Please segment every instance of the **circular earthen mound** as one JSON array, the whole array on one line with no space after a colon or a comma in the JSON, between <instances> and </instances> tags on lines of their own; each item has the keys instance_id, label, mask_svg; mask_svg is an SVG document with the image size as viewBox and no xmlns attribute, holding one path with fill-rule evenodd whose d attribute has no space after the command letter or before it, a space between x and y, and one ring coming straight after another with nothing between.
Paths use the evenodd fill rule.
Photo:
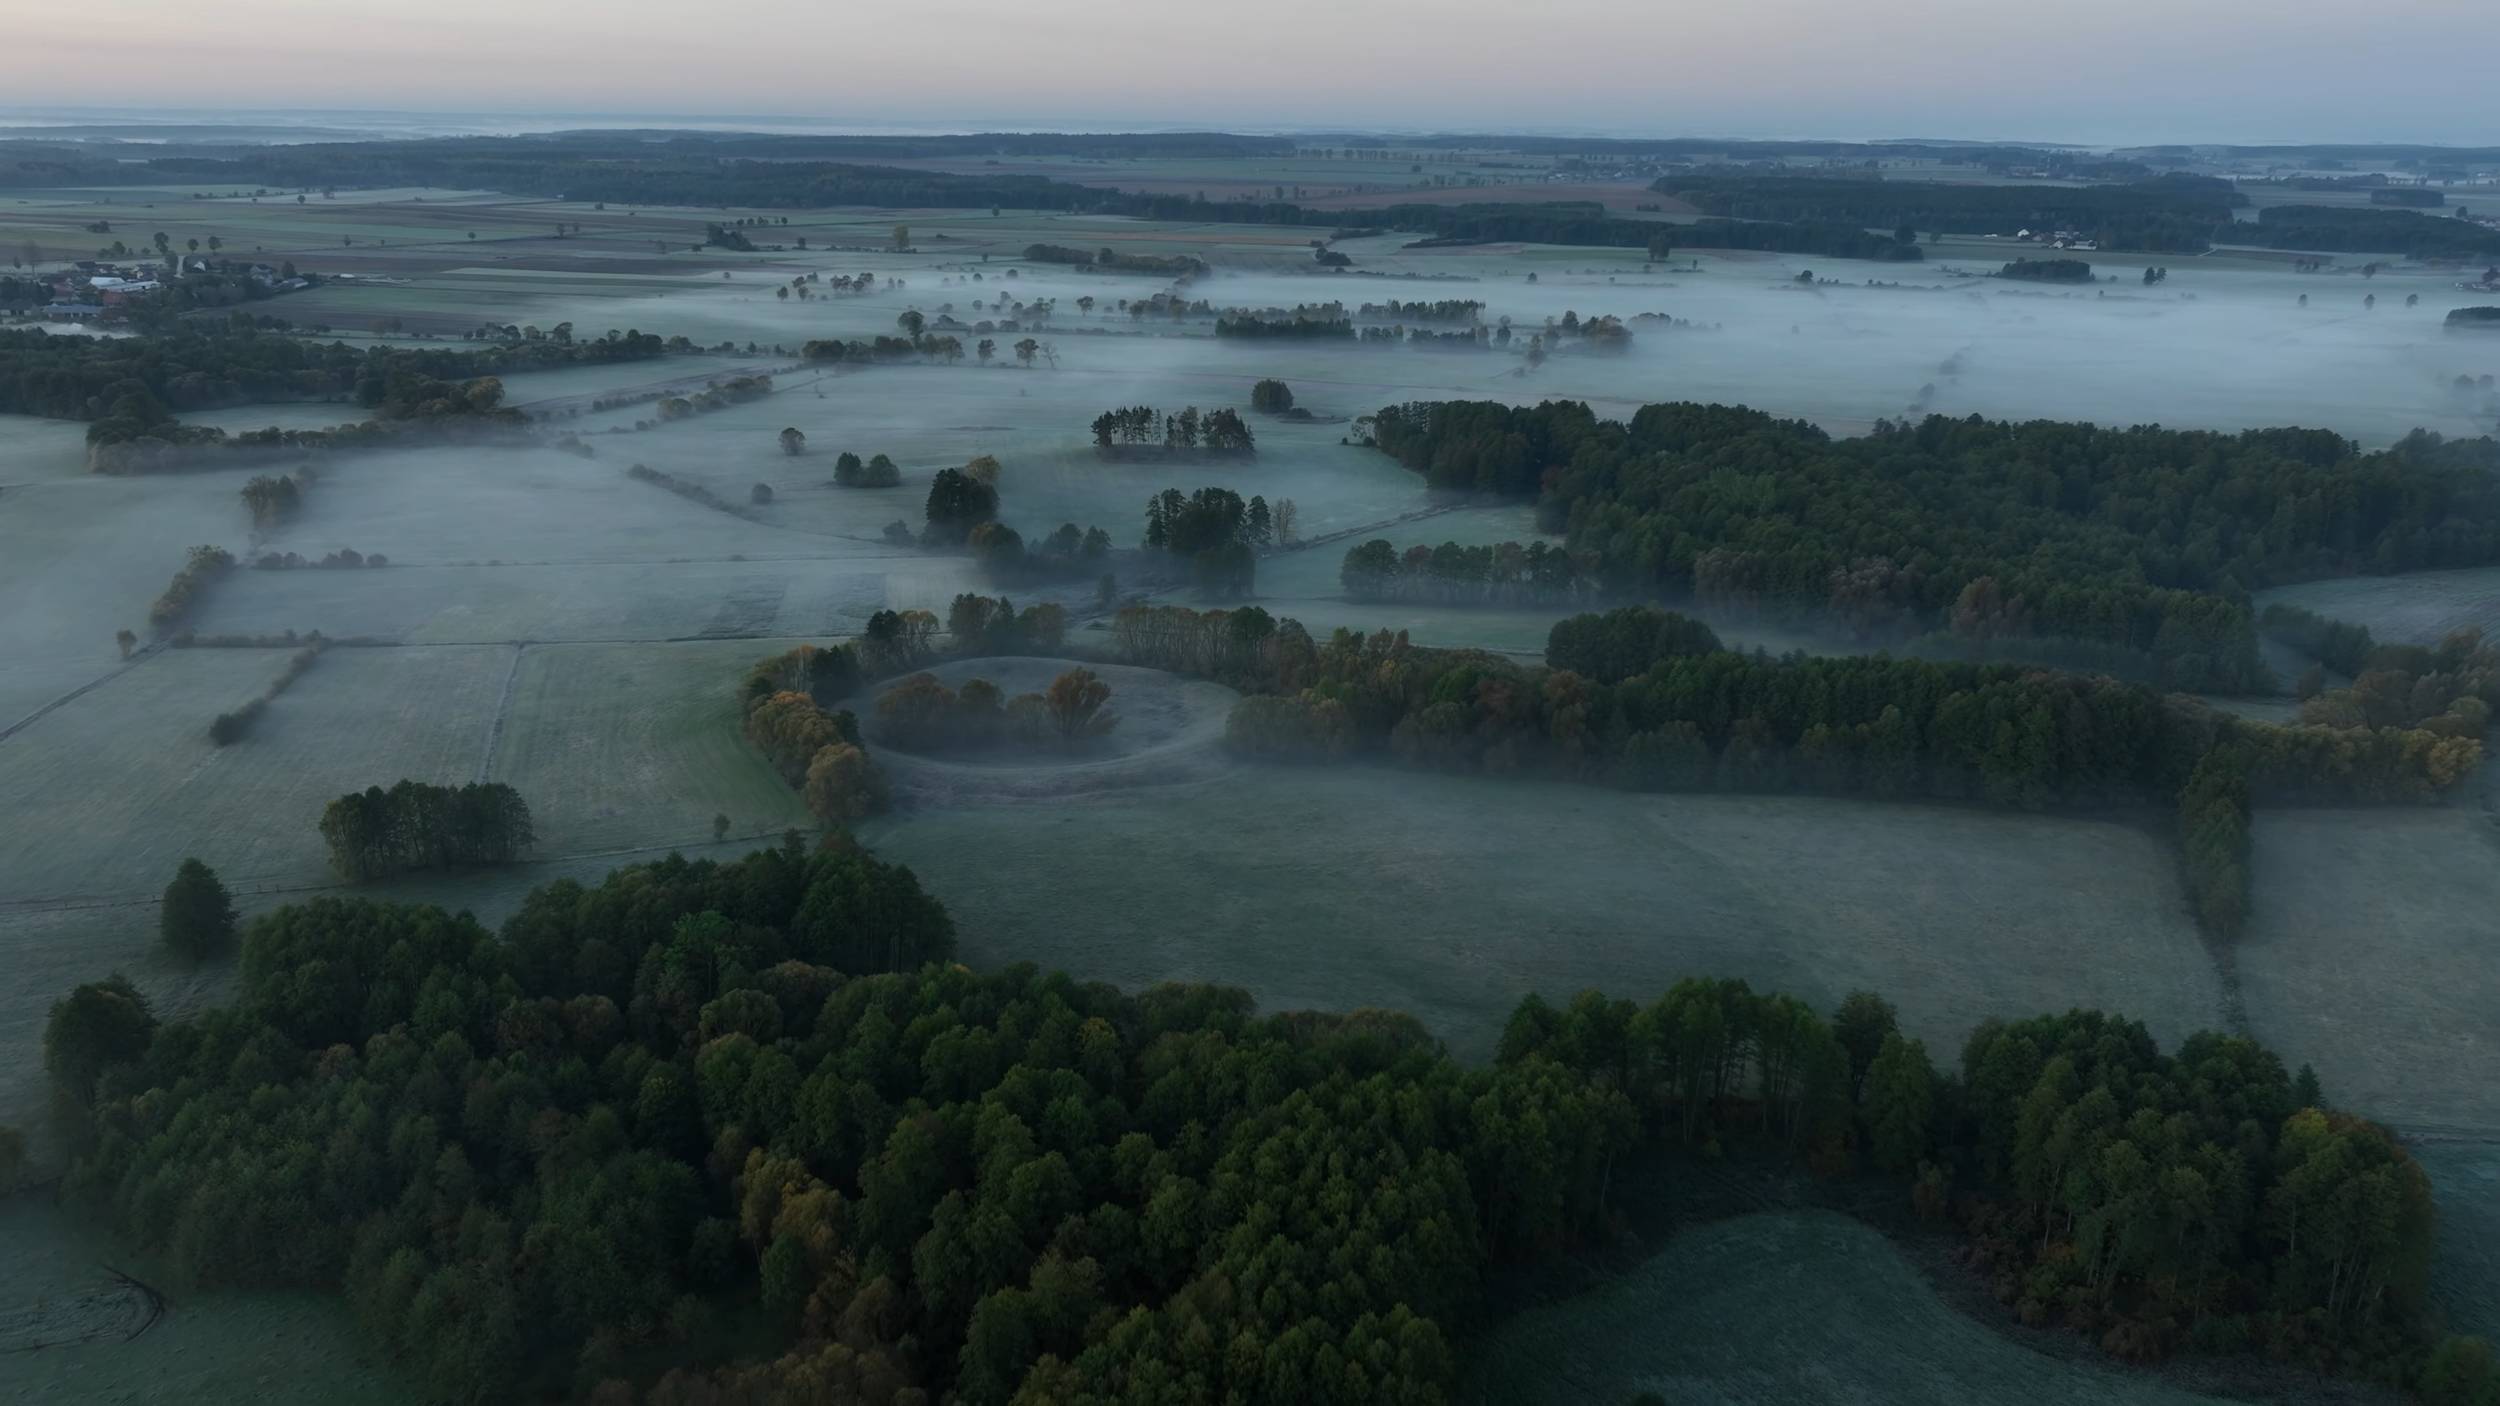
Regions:
<instances>
[{"instance_id":1,"label":"circular earthen mound","mask_svg":"<svg viewBox=\"0 0 2500 1406\"><path fill-rule=\"evenodd\" d=\"M1008 746L941 755L909 752L890 743L878 713L877 702L910 675L882 679L841 703L858 717L864 741L900 796L923 802L975 799L1053 799L1087 792L1201 779L1229 765L1221 745L1227 717L1241 695L1227 687L1151 669L1053 658L1003 656L946 661L926 670L952 691L977 678L991 682L1007 702L1024 693L1045 693L1052 681L1070 668L1087 668L1112 689L1106 708L1119 719L1110 733L1072 746Z\"/></svg>"}]
</instances>

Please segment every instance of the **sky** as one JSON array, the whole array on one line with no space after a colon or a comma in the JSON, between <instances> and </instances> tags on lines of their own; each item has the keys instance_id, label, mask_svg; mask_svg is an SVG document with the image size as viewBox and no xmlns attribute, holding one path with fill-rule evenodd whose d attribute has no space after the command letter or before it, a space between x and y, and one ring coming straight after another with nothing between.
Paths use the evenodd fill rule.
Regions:
<instances>
[{"instance_id":1,"label":"sky","mask_svg":"<svg viewBox=\"0 0 2500 1406\"><path fill-rule=\"evenodd\" d=\"M769 115L835 125L889 123L936 129L1377 128L1870 139L1912 136L2086 143L2376 141L2500 144L2500 93L2486 55L2496 26L2488 0L2104 0L2066 8L1977 0L1740 0L1698 5L1668 0L1274 0L1218 5L1201 0L920 0L874 9L785 0L702 7L679 0L444 0L388 5L366 0L85 0L27 9L9 19L7 103L16 108L374 109L427 112Z\"/></svg>"}]
</instances>

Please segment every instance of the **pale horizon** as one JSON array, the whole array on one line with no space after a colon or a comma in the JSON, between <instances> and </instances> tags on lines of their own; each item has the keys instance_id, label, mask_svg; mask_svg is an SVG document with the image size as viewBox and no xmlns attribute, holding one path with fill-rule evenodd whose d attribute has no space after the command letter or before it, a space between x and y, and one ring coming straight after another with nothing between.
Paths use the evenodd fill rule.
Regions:
<instances>
[{"instance_id":1,"label":"pale horizon","mask_svg":"<svg viewBox=\"0 0 2500 1406\"><path fill-rule=\"evenodd\" d=\"M1477 3L1335 7L1290 0L1250 13L1101 0L1041 12L992 0L947 0L850 23L793 0L755 0L718 23L691 23L683 7L627 0L600 9L595 29L555 6L444 0L420 13L245 0L207 10L139 0L101 0L15 22L10 106L18 111L641 117L930 131L1139 129L1470 131L1744 139L1950 139L2081 145L2399 143L2469 146L2500 142L2500 100L2477 65L2449 57L2489 31L2488 10L2465 0L2402 0L2363 19L2320 5L2263 6L2239 0L2185 7L2119 0L2080 14L2014 11L1969 0L1918 0L1875 17L1821 0L1771 0L1736 11L1631 9L1603 0L1562 0L1530 18Z\"/></svg>"}]
</instances>

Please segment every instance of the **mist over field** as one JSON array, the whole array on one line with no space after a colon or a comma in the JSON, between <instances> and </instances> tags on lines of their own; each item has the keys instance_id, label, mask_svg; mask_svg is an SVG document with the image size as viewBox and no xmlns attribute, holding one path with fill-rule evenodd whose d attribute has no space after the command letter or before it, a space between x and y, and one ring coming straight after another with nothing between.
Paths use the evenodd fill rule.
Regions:
<instances>
[{"instance_id":1,"label":"mist over field","mask_svg":"<svg viewBox=\"0 0 2500 1406\"><path fill-rule=\"evenodd\" d=\"M2500 208L2500 152L1623 145L1543 139L994 134L791 123L430 144L542 123L295 114L227 132L95 118L36 143L0 129L0 844L0 1398L999 1402L1093 1399L2490 1404L2474 1336L2500 1332L2500 1097L2490 1076L2500 853L2500 335L2450 313L2500 305L2466 209ZM1701 219L1678 183L1719 178L2244 201L2173 254L1823 220ZM2312 198L2331 215L2421 215L2422 254L2280 247L2252 216ZM1461 228L1539 210L1538 240Z\"/></svg>"}]
</instances>

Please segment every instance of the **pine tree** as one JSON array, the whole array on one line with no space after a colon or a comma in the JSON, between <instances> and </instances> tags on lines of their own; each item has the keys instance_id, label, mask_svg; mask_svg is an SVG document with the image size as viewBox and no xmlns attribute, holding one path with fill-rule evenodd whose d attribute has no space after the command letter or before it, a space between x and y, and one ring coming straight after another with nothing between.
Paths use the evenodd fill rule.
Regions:
<instances>
[{"instance_id":1,"label":"pine tree","mask_svg":"<svg viewBox=\"0 0 2500 1406\"><path fill-rule=\"evenodd\" d=\"M160 910L160 928L163 941L170 950L193 962L225 955L233 946L237 918L228 891L212 870L196 858L186 858L165 891Z\"/></svg>"}]
</instances>

